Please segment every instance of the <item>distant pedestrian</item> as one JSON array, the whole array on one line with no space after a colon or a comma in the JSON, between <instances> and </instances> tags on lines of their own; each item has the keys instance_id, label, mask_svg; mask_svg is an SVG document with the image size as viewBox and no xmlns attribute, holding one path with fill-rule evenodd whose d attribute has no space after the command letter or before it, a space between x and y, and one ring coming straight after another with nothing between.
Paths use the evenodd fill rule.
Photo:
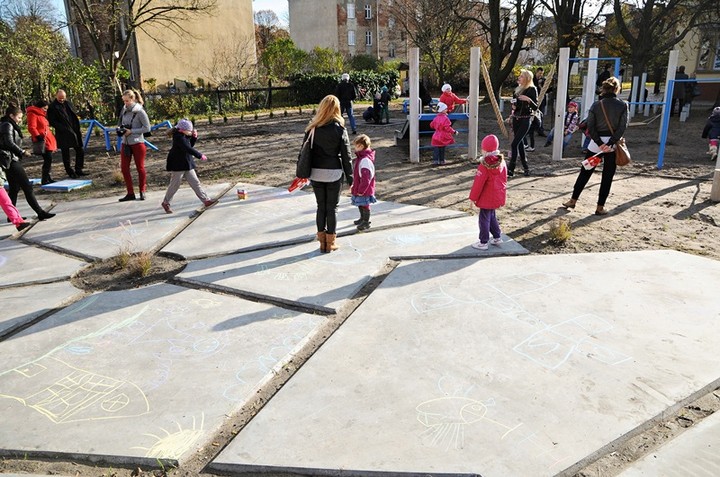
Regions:
<instances>
[{"instance_id":1,"label":"distant pedestrian","mask_svg":"<svg viewBox=\"0 0 720 477\"><path fill-rule=\"evenodd\" d=\"M711 161L715 161L718 156L718 152L720 137L720 107L715 107L711 115L708 119L702 133L702 138L709 138L709 148L708 153Z\"/></svg>"},{"instance_id":2,"label":"distant pedestrian","mask_svg":"<svg viewBox=\"0 0 720 477\"><path fill-rule=\"evenodd\" d=\"M468 198L480 209L478 222L479 226L479 240L471 245L472 247L481 250L488 250L488 244L498 245L502 244L501 231L496 215L496 210L506 204L507 175L507 167L503 157L499 150L499 141L495 135L488 135L483 140L481 145L483 156L478 166L472 187Z\"/></svg>"},{"instance_id":3,"label":"distant pedestrian","mask_svg":"<svg viewBox=\"0 0 720 477\"><path fill-rule=\"evenodd\" d=\"M357 134L355 119L353 113L353 102L357 97L355 84L350 81L350 75L344 72L341 76L341 81L337 86L335 92L335 96L339 99L341 111L341 114L346 113L351 126L352 134Z\"/></svg>"},{"instance_id":4,"label":"distant pedestrian","mask_svg":"<svg viewBox=\"0 0 720 477\"><path fill-rule=\"evenodd\" d=\"M362 134L357 137L353 142L355 151L355 159L353 162L353 181L351 189L351 203L359 208L360 218L354 222L360 232L370 228L370 205L377 202L375 195L375 151L370 148L371 144L370 138L366 135Z\"/></svg>"},{"instance_id":5,"label":"distant pedestrian","mask_svg":"<svg viewBox=\"0 0 720 477\"><path fill-rule=\"evenodd\" d=\"M448 108L447 104L443 102L439 102L438 104L436 117L430 122L430 127L435 131L432 136L431 143L433 147L433 166L445 165L445 148L455 142L454 137L458 132L453 129L447 114Z\"/></svg>"},{"instance_id":6,"label":"distant pedestrian","mask_svg":"<svg viewBox=\"0 0 720 477\"><path fill-rule=\"evenodd\" d=\"M467 99L460 98L452 92L452 86L446 83L441 87L442 93L438 101L444 103L447 105L448 112L454 112L457 106L467 103Z\"/></svg>"},{"instance_id":7,"label":"distant pedestrian","mask_svg":"<svg viewBox=\"0 0 720 477\"><path fill-rule=\"evenodd\" d=\"M27 125L33 144L33 153L41 156L43 160L41 182L43 185L55 182L51 177L52 155L57 149L57 144L56 139L52 132L47 118L48 106L48 102L44 100L37 100L34 105L28 107L26 111L27 117Z\"/></svg>"},{"instance_id":8,"label":"distant pedestrian","mask_svg":"<svg viewBox=\"0 0 720 477\"><path fill-rule=\"evenodd\" d=\"M56 94L56 99L51 102L48 109L47 117L50 124L55 130L55 136L57 139L58 147L61 151L63 163L66 173L71 179L87 175L84 171L84 158L83 139L80 127L79 118L72 103L68 100L65 90L59 89ZM70 152L71 147L75 152L75 168L71 167ZM94 111L90 111L90 114L94 115Z\"/></svg>"},{"instance_id":9,"label":"distant pedestrian","mask_svg":"<svg viewBox=\"0 0 720 477\"><path fill-rule=\"evenodd\" d=\"M194 147L198 137L191 121L187 119L182 119L168 133L172 138L172 145L167 157L166 170L171 173L168 188L161 206L168 214L172 213L171 204L173 198L180 186L184 177L192 189L206 208L217 204L217 199L210 199L203 189L195 171L196 166L193 158L198 158L205 162L208 158Z\"/></svg>"},{"instance_id":10,"label":"distant pedestrian","mask_svg":"<svg viewBox=\"0 0 720 477\"><path fill-rule=\"evenodd\" d=\"M539 105L538 110L540 114L537 117L537 121L533 129L542 137L546 137L546 133L544 129L543 120L544 115L546 115L547 111L548 94L549 90L548 90ZM535 72L533 81L538 91L540 95L546 83L546 79L544 76L544 68L539 66ZM534 139L533 144L534 146Z\"/></svg>"},{"instance_id":11,"label":"distant pedestrian","mask_svg":"<svg viewBox=\"0 0 720 477\"><path fill-rule=\"evenodd\" d=\"M609 64L605 64L604 67L603 71L599 74L597 79L596 82L596 86L598 90L598 94L601 94L599 90L601 89L602 85L607 79L611 77L611 73L610 71L611 65Z\"/></svg>"},{"instance_id":12,"label":"distant pedestrian","mask_svg":"<svg viewBox=\"0 0 720 477\"><path fill-rule=\"evenodd\" d=\"M686 83L683 82L674 84L671 108L671 116L675 115L675 104L678 103L677 113L681 114L686 102ZM679 66L675 75L675 80L688 80L689 76L685 72L685 66Z\"/></svg>"},{"instance_id":13,"label":"distant pedestrian","mask_svg":"<svg viewBox=\"0 0 720 477\"><path fill-rule=\"evenodd\" d=\"M121 154L121 169L127 190L127 194L118 201L122 202L136 199L130 167L130 160L134 158L139 180L139 200L145 200L146 184L147 180L145 167L146 149L144 134L150 131L150 122L148 116L143 107L143 101L139 93L132 90L123 91L122 99L124 106L121 111L117 132L122 139Z\"/></svg>"},{"instance_id":14,"label":"distant pedestrian","mask_svg":"<svg viewBox=\"0 0 720 477\"><path fill-rule=\"evenodd\" d=\"M383 108L381 113L380 122L382 123L383 116L385 118L386 124L389 124L390 116L390 103L392 98L387 87L388 86L383 86L381 90L380 98L380 102Z\"/></svg>"},{"instance_id":15,"label":"distant pedestrian","mask_svg":"<svg viewBox=\"0 0 720 477\"><path fill-rule=\"evenodd\" d=\"M303 143L313 133L311 156L311 172L310 179L317 205L316 215L317 239L320 243L320 251L325 254L338 249L336 242L337 210L344 176L349 187L353 184L353 172L350 159L351 153L348 135L344 125L339 101L336 96L328 95L320 103L316 114L305 129L305 137Z\"/></svg>"},{"instance_id":16,"label":"distant pedestrian","mask_svg":"<svg viewBox=\"0 0 720 477\"><path fill-rule=\"evenodd\" d=\"M603 165L602 176L595 215L604 215L608 213L604 206L609 195L616 168L615 154L615 145L619 139L623 137L628 123L628 106L626 102L618 98L617 94L620 90L620 82L616 77L611 77L601 86L601 97L589 109L587 121L587 129L592 139L588 147L586 159L600 154ZM571 199L562 204L565 208L574 209L580 195L593 173L596 167L586 168L582 165L574 186Z\"/></svg>"},{"instance_id":17,"label":"distant pedestrian","mask_svg":"<svg viewBox=\"0 0 720 477\"><path fill-rule=\"evenodd\" d=\"M23 135L20 127L23 117L22 109L14 105L9 105L6 110L4 117L0 118L0 164L5 173L9 186L8 195L14 207L17 203L18 192L22 190L28 204L36 213L39 220L45 220L53 217L57 214L48 212L42 209L34 196L33 187L28 178L21 161L23 157L30 156L30 151L22 149Z\"/></svg>"}]
</instances>

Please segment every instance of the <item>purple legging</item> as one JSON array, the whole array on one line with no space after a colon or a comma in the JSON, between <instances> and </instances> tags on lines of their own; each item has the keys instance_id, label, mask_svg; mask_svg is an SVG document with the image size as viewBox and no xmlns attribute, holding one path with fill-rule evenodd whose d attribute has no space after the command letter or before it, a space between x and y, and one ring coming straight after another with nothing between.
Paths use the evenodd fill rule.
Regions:
<instances>
[{"instance_id":1,"label":"purple legging","mask_svg":"<svg viewBox=\"0 0 720 477\"><path fill-rule=\"evenodd\" d=\"M486 244L489 240L490 232L494 238L500 238L501 232L499 224L496 217L496 213L495 209L480 209L479 218L479 241Z\"/></svg>"}]
</instances>

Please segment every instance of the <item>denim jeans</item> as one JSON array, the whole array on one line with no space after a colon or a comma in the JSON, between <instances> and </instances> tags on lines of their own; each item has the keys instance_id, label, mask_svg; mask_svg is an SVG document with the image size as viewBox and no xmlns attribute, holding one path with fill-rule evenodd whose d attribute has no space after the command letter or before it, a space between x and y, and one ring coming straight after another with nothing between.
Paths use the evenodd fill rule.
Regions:
<instances>
[{"instance_id":1,"label":"denim jeans","mask_svg":"<svg viewBox=\"0 0 720 477\"><path fill-rule=\"evenodd\" d=\"M445 147L436 146L434 147L433 148L433 163L436 164L441 164L445 162Z\"/></svg>"},{"instance_id":2,"label":"denim jeans","mask_svg":"<svg viewBox=\"0 0 720 477\"><path fill-rule=\"evenodd\" d=\"M353 105L351 101L347 103L341 103L341 114L346 113L348 117L350 124L352 132L355 133L356 131L356 126L355 119L353 113Z\"/></svg>"}]
</instances>

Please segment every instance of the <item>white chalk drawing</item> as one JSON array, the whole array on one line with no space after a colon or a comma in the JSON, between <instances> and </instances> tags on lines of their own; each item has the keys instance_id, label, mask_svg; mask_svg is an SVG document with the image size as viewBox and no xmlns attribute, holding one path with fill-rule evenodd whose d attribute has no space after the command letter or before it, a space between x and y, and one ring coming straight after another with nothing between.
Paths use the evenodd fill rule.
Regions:
<instances>
[{"instance_id":1,"label":"white chalk drawing","mask_svg":"<svg viewBox=\"0 0 720 477\"><path fill-rule=\"evenodd\" d=\"M68 423L140 416L149 412L149 405L146 395L135 384L77 368L50 356L13 369L11 374L5 374L0 377L3 389L16 389L13 393L0 392L0 398L13 399L45 416L55 423Z\"/></svg>"},{"instance_id":2,"label":"white chalk drawing","mask_svg":"<svg viewBox=\"0 0 720 477\"><path fill-rule=\"evenodd\" d=\"M312 276L314 269L307 261L312 257L309 255L302 256L283 259L281 265L277 266L273 266L262 263L256 266L256 273L261 276L267 277L277 281L289 281L300 282L305 281Z\"/></svg>"},{"instance_id":3,"label":"white chalk drawing","mask_svg":"<svg viewBox=\"0 0 720 477\"><path fill-rule=\"evenodd\" d=\"M458 379L445 375L438 380L438 387L443 396L430 399L416 406L416 419L425 429L420 435L420 441L424 446L442 449L446 452L459 452L466 448L466 433L472 432L476 434L481 433L486 439L490 436L504 442L509 454L521 455L537 459L551 470L570 457L561 455L561 449L548 439L543 440L535 432L527 431L522 422L507 424L498 419L491 417L491 408L495 415L499 412L495 400L491 397L482 401L468 396L478 393L475 386L462 379ZM473 447L472 452L481 451Z\"/></svg>"},{"instance_id":4,"label":"white chalk drawing","mask_svg":"<svg viewBox=\"0 0 720 477\"><path fill-rule=\"evenodd\" d=\"M632 359L631 357L598 343L598 334L609 332L613 327L609 322L597 316L590 314L585 314L545 328L536 332L514 347L513 350L534 362L546 368L554 370L565 364L572 354L584 355L610 365L617 365Z\"/></svg>"},{"instance_id":5,"label":"white chalk drawing","mask_svg":"<svg viewBox=\"0 0 720 477\"><path fill-rule=\"evenodd\" d=\"M162 311L170 315L174 315L174 319L168 316L161 318L149 325L141 322L136 323L133 331L136 336L128 338L127 345L164 345L169 353L176 355L181 354L186 355L192 353L205 357L212 355L223 349L226 344L226 333L222 332L214 336L207 336L205 332L207 325L202 322L197 322L181 327L177 320L178 313L185 313L190 310L175 311L166 309Z\"/></svg>"},{"instance_id":6,"label":"white chalk drawing","mask_svg":"<svg viewBox=\"0 0 720 477\"><path fill-rule=\"evenodd\" d=\"M240 402L245 399L252 388L261 384L263 380L268 378L275 369L278 363L285 362L290 358L295 350L303 343L322 320L321 317L310 315L301 315L293 320L287 332L270 340L265 351L254 359L241 364L235 374L236 382L227 387L223 393L224 398L234 402ZM276 316L270 319L292 319L293 315L289 313Z\"/></svg>"},{"instance_id":7,"label":"white chalk drawing","mask_svg":"<svg viewBox=\"0 0 720 477\"><path fill-rule=\"evenodd\" d=\"M150 458L179 460L186 453L194 449L196 444L204 433L204 414L202 412L199 424L194 416L192 419L192 427L183 429L179 423L175 421L172 422L178 429L171 432L163 428L160 429L164 435L159 435L146 433L142 435L156 440L150 447L135 446L130 448L145 451L145 457Z\"/></svg>"}]
</instances>

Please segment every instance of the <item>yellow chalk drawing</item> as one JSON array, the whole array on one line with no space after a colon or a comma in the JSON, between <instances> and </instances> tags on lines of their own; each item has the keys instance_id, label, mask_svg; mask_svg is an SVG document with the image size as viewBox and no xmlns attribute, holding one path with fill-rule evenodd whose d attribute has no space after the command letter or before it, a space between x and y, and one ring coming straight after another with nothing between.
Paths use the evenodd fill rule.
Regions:
<instances>
[{"instance_id":1,"label":"yellow chalk drawing","mask_svg":"<svg viewBox=\"0 0 720 477\"><path fill-rule=\"evenodd\" d=\"M65 423L123 418L143 415L149 412L149 403L144 393L133 383L112 378L74 367L56 358L48 357L21 366L2 376L2 384L11 389L22 390L22 395L0 393L0 398L13 399L45 416L55 423Z\"/></svg>"},{"instance_id":2,"label":"yellow chalk drawing","mask_svg":"<svg viewBox=\"0 0 720 477\"><path fill-rule=\"evenodd\" d=\"M157 440L151 447L131 447L131 449L138 449L146 451L145 457L151 458L172 459L177 460L188 451L193 450L195 445L204 432L204 412L201 416L201 421L198 428L195 417L193 417L192 429L183 429L178 422L174 422L178 430L172 433L162 428L161 429L165 434L165 436L160 436L153 434L142 434Z\"/></svg>"}]
</instances>

